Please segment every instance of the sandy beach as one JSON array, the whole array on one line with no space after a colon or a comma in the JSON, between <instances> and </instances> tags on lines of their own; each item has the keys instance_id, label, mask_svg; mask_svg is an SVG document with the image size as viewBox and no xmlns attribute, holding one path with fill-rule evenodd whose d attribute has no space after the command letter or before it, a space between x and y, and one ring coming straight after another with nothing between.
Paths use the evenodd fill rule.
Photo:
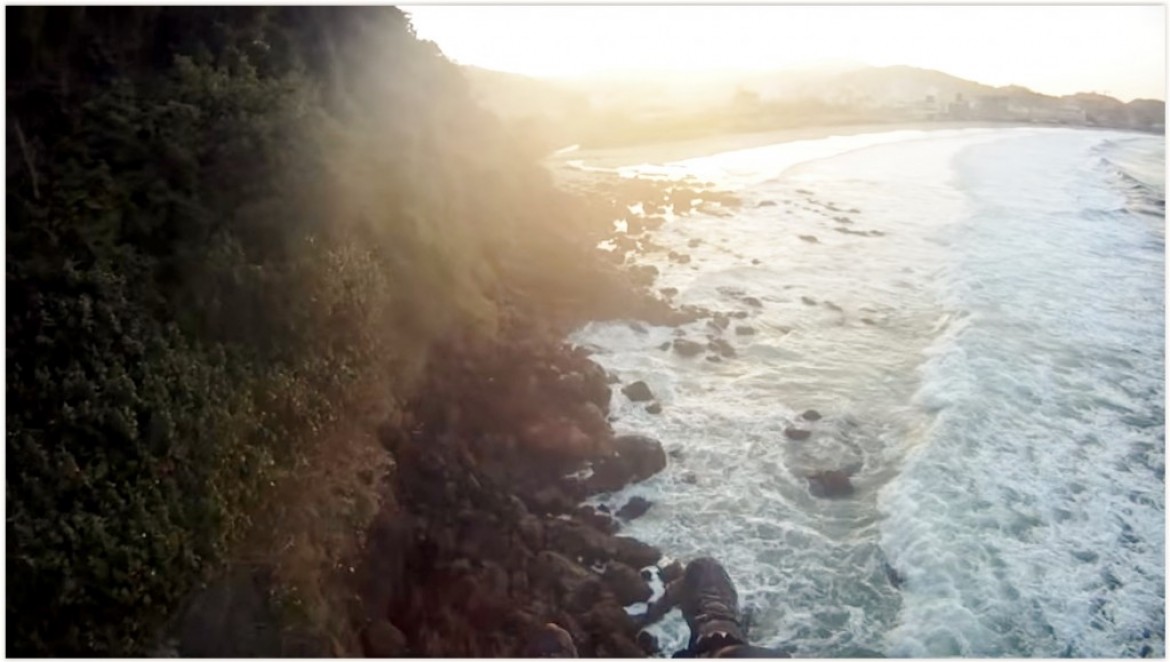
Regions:
<instances>
[{"instance_id":1,"label":"sandy beach","mask_svg":"<svg viewBox=\"0 0 1170 662\"><path fill-rule=\"evenodd\" d=\"M811 140L832 137L906 130L946 130L976 128L996 128L1033 125L1010 122L909 122L905 123L875 123L827 126L814 126L750 133L724 134L685 140L596 149L578 149L554 154L545 160L546 166L559 175L581 171L563 167L570 163L581 163L591 167L612 168L642 164L662 164L729 151L802 140Z\"/></svg>"}]
</instances>

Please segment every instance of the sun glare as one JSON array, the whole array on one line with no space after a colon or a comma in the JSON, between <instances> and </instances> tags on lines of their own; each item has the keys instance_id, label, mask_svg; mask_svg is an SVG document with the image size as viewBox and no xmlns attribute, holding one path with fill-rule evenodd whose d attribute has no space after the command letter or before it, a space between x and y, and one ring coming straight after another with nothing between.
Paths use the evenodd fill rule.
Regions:
<instances>
[{"instance_id":1,"label":"sun glare","mask_svg":"<svg viewBox=\"0 0 1170 662\"><path fill-rule=\"evenodd\" d=\"M420 37L434 41L456 62L535 76L561 77L634 70L766 70L826 59L851 60L879 66L902 64L938 70L993 85L1021 84L1051 95L1093 90L1127 99L1138 97L1165 98L1165 8L1160 6L457 6L407 6Z\"/></svg>"}]
</instances>

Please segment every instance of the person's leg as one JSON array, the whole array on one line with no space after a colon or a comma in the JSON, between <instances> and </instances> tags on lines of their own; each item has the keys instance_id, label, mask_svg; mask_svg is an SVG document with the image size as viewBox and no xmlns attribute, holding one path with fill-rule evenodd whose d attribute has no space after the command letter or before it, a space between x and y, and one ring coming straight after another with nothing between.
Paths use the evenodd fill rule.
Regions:
<instances>
[{"instance_id":1,"label":"person's leg","mask_svg":"<svg viewBox=\"0 0 1170 662\"><path fill-rule=\"evenodd\" d=\"M748 645L735 645L717 651L712 657L725 658L788 658L791 656L787 652L779 649L766 648Z\"/></svg>"}]
</instances>

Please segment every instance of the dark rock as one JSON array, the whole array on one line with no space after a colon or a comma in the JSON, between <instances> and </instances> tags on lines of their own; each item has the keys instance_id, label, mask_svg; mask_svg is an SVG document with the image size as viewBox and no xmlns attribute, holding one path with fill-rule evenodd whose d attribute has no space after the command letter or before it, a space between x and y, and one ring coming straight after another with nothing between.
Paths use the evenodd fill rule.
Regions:
<instances>
[{"instance_id":1,"label":"dark rock","mask_svg":"<svg viewBox=\"0 0 1170 662\"><path fill-rule=\"evenodd\" d=\"M757 332L753 327L747 326L737 326L735 329L735 334L741 336L753 335Z\"/></svg>"},{"instance_id":2,"label":"dark rock","mask_svg":"<svg viewBox=\"0 0 1170 662\"><path fill-rule=\"evenodd\" d=\"M620 528L620 524L615 520L605 513L586 505L582 505L577 508L576 513L577 517L582 521L595 529L604 533L616 533Z\"/></svg>"},{"instance_id":3,"label":"dark rock","mask_svg":"<svg viewBox=\"0 0 1170 662\"><path fill-rule=\"evenodd\" d=\"M524 497L526 505L531 512L539 514L550 513L561 513L572 509L574 505L573 501L558 486L547 486L532 494Z\"/></svg>"},{"instance_id":4,"label":"dark rock","mask_svg":"<svg viewBox=\"0 0 1170 662\"><path fill-rule=\"evenodd\" d=\"M362 637L366 656L380 658L403 657L407 652L407 641L405 636L399 629L389 622L380 620L372 623L366 627Z\"/></svg>"},{"instance_id":5,"label":"dark rock","mask_svg":"<svg viewBox=\"0 0 1170 662\"><path fill-rule=\"evenodd\" d=\"M715 363L722 362L722 358L720 356L714 355L710 355L706 357L706 361Z\"/></svg>"},{"instance_id":6,"label":"dark rock","mask_svg":"<svg viewBox=\"0 0 1170 662\"><path fill-rule=\"evenodd\" d=\"M648 287L652 285L659 272L656 266L650 265L636 265L628 268L627 272L631 280L635 285L640 286Z\"/></svg>"},{"instance_id":7,"label":"dark rock","mask_svg":"<svg viewBox=\"0 0 1170 662\"><path fill-rule=\"evenodd\" d=\"M900 588L904 580L902 576L887 562L883 562L882 564L886 575L891 585L895 588Z\"/></svg>"},{"instance_id":8,"label":"dark rock","mask_svg":"<svg viewBox=\"0 0 1170 662\"><path fill-rule=\"evenodd\" d=\"M688 254L680 254L676 261L680 264L690 264L692 257Z\"/></svg>"},{"instance_id":9,"label":"dark rock","mask_svg":"<svg viewBox=\"0 0 1170 662\"><path fill-rule=\"evenodd\" d=\"M867 233L871 236L879 237L881 236L885 236L885 233L881 231L877 230L872 230Z\"/></svg>"},{"instance_id":10,"label":"dark rock","mask_svg":"<svg viewBox=\"0 0 1170 662\"><path fill-rule=\"evenodd\" d=\"M758 203L756 208L767 207L772 207L777 206L775 202L770 200L766 200Z\"/></svg>"},{"instance_id":11,"label":"dark rock","mask_svg":"<svg viewBox=\"0 0 1170 662\"><path fill-rule=\"evenodd\" d=\"M811 421L816 421L822 418L821 414L815 410L810 409L802 413L801 416L804 420Z\"/></svg>"},{"instance_id":12,"label":"dark rock","mask_svg":"<svg viewBox=\"0 0 1170 662\"><path fill-rule=\"evenodd\" d=\"M810 235L800 235L799 238L803 241L811 243L820 243L816 236Z\"/></svg>"},{"instance_id":13,"label":"dark rock","mask_svg":"<svg viewBox=\"0 0 1170 662\"><path fill-rule=\"evenodd\" d=\"M826 307L837 312L843 312L843 309L830 301L824 301L823 304Z\"/></svg>"},{"instance_id":14,"label":"dark rock","mask_svg":"<svg viewBox=\"0 0 1170 662\"><path fill-rule=\"evenodd\" d=\"M523 542L531 549L536 550L543 548L545 539L544 532L544 527L539 518L534 515L529 514L521 517L517 525L517 529Z\"/></svg>"},{"instance_id":15,"label":"dark rock","mask_svg":"<svg viewBox=\"0 0 1170 662\"><path fill-rule=\"evenodd\" d=\"M734 358L737 354L735 350L730 343L723 339L719 338L716 338L709 341L707 347L712 351L718 352L723 358Z\"/></svg>"},{"instance_id":16,"label":"dark rock","mask_svg":"<svg viewBox=\"0 0 1170 662\"><path fill-rule=\"evenodd\" d=\"M814 306L818 303L816 300L810 297L806 296L802 296L800 301L806 305Z\"/></svg>"},{"instance_id":17,"label":"dark rock","mask_svg":"<svg viewBox=\"0 0 1170 662\"><path fill-rule=\"evenodd\" d=\"M676 447L671 449L668 453L670 457L677 460L682 459L684 454L681 448Z\"/></svg>"},{"instance_id":18,"label":"dark rock","mask_svg":"<svg viewBox=\"0 0 1170 662\"><path fill-rule=\"evenodd\" d=\"M811 431L790 427L785 429L784 433L786 437L792 440L799 441L807 440L811 436Z\"/></svg>"},{"instance_id":19,"label":"dark rock","mask_svg":"<svg viewBox=\"0 0 1170 662\"><path fill-rule=\"evenodd\" d=\"M659 345L658 348L662 351L667 351L671 348L672 344L672 343L668 341Z\"/></svg>"},{"instance_id":20,"label":"dark rock","mask_svg":"<svg viewBox=\"0 0 1170 662\"><path fill-rule=\"evenodd\" d=\"M662 556L661 552L657 548L632 538L624 536L613 536L613 558L635 568L640 568L655 565Z\"/></svg>"},{"instance_id":21,"label":"dark rock","mask_svg":"<svg viewBox=\"0 0 1170 662\"><path fill-rule=\"evenodd\" d=\"M613 445L615 452L614 456L602 457L593 463L593 473L585 482L586 493L612 492L631 482L643 480L663 469L666 464L666 454L658 441L638 435L625 435L614 438Z\"/></svg>"},{"instance_id":22,"label":"dark rock","mask_svg":"<svg viewBox=\"0 0 1170 662\"><path fill-rule=\"evenodd\" d=\"M729 286L720 286L715 289L722 295L730 297L740 297L746 293L742 288Z\"/></svg>"},{"instance_id":23,"label":"dark rock","mask_svg":"<svg viewBox=\"0 0 1170 662\"><path fill-rule=\"evenodd\" d=\"M685 572L685 566L678 560L672 560L670 563L660 568L660 576L664 584L666 584L682 577Z\"/></svg>"},{"instance_id":24,"label":"dark rock","mask_svg":"<svg viewBox=\"0 0 1170 662\"><path fill-rule=\"evenodd\" d=\"M637 570L625 564L618 562L610 562L602 576L602 581L613 593L621 605L627 605L647 601L653 596L653 591Z\"/></svg>"},{"instance_id":25,"label":"dark rock","mask_svg":"<svg viewBox=\"0 0 1170 662\"><path fill-rule=\"evenodd\" d=\"M651 414L655 414L656 415L662 413L662 405L656 401L645 407L645 411Z\"/></svg>"},{"instance_id":26,"label":"dark rock","mask_svg":"<svg viewBox=\"0 0 1170 662\"><path fill-rule=\"evenodd\" d=\"M746 304L756 307L762 307L762 303L759 299L755 297L748 296L741 299Z\"/></svg>"},{"instance_id":27,"label":"dark rock","mask_svg":"<svg viewBox=\"0 0 1170 662\"><path fill-rule=\"evenodd\" d=\"M813 195L813 192L805 189L796 189L796 193L806 195Z\"/></svg>"},{"instance_id":28,"label":"dark rock","mask_svg":"<svg viewBox=\"0 0 1170 662\"><path fill-rule=\"evenodd\" d=\"M725 330L730 325L730 320L726 315L718 314L708 321L708 326L718 331Z\"/></svg>"},{"instance_id":29,"label":"dark rock","mask_svg":"<svg viewBox=\"0 0 1170 662\"><path fill-rule=\"evenodd\" d=\"M865 324L870 326L877 325L875 321L869 318L860 318L860 321Z\"/></svg>"},{"instance_id":30,"label":"dark rock","mask_svg":"<svg viewBox=\"0 0 1170 662\"><path fill-rule=\"evenodd\" d=\"M834 498L848 496L854 493L854 488L847 473L840 470L830 470L808 476L810 487L810 492L815 496L827 498Z\"/></svg>"},{"instance_id":31,"label":"dark rock","mask_svg":"<svg viewBox=\"0 0 1170 662\"><path fill-rule=\"evenodd\" d=\"M668 297L672 297L678 294L678 289L674 287L667 287L665 288L661 288L659 291L663 296Z\"/></svg>"},{"instance_id":32,"label":"dark rock","mask_svg":"<svg viewBox=\"0 0 1170 662\"><path fill-rule=\"evenodd\" d=\"M685 472L681 478L683 482L689 484L694 485L698 483L697 476L692 472Z\"/></svg>"},{"instance_id":33,"label":"dark rock","mask_svg":"<svg viewBox=\"0 0 1170 662\"><path fill-rule=\"evenodd\" d=\"M637 644L646 656L654 656L661 652L657 638L652 634L643 630L637 634Z\"/></svg>"},{"instance_id":34,"label":"dark rock","mask_svg":"<svg viewBox=\"0 0 1170 662\"><path fill-rule=\"evenodd\" d=\"M745 319L750 315L745 311L736 311L731 313L730 312L730 316L737 319Z\"/></svg>"},{"instance_id":35,"label":"dark rock","mask_svg":"<svg viewBox=\"0 0 1170 662\"><path fill-rule=\"evenodd\" d=\"M614 546L612 536L584 523L572 520L553 519L545 521L545 539L550 553L555 551L557 556L568 559L580 559L580 563L589 564L608 561L612 558Z\"/></svg>"},{"instance_id":36,"label":"dark rock","mask_svg":"<svg viewBox=\"0 0 1170 662\"><path fill-rule=\"evenodd\" d=\"M637 321L628 321L627 324L628 327L638 333L643 334L649 333L644 325Z\"/></svg>"},{"instance_id":37,"label":"dark rock","mask_svg":"<svg viewBox=\"0 0 1170 662\"><path fill-rule=\"evenodd\" d=\"M761 264L761 261L758 259L752 259L751 262L752 265L757 265Z\"/></svg>"},{"instance_id":38,"label":"dark rock","mask_svg":"<svg viewBox=\"0 0 1170 662\"><path fill-rule=\"evenodd\" d=\"M627 521L639 517L647 512L652 505L652 502L640 496L633 496L630 500L617 511L617 516Z\"/></svg>"},{"instance_id":39,"label":"dark rock","mask_svg":"<svg viewBox=\"0 0 1170 662\"><path fill-rule=\"evenodd\" d=\"M644 381L639 380L628 385L622 388L622 393L626 395L631 401L640 402L652 400L654 396L649 387Z\"/></svg>"},{"instance_id":40,"label":"dark rock","mask_svg":"<svg viewBox=\"0 0 1170 662\"><path fill-rule=\"evenodd\" d=\"M636 480L643 480L661 471L666 465L666 455L661 443L654 439L639 435L620 435L613 440L614 447L620 458L631 466Z\"/></svg>"},{"instance_id":41,"label":"dark rock","mask_svg":"<svg viewBox=\"0 0 1170 662\"><path fill-rule=\"evenodd\" d=\"M704 348L701 344L687 339L679 338L674 341L673 346L674 350L679 354L685 357L692 357L702 352Z\"/></svg>"},{"instance_id":42,"label":"dark rock","mask_svg":"<svg viewBox=\"0 0 1170 662\"><path fill-rule=\"evenodd\" d=\"M702 239L694 238L688 241L688 247L693 248L698 247L702 243Z\"/></svg>"},{"instance_id":43,"label":"dark rock","mask_svg":"<svg viewBox=\"0 0 1170 662\"><path fill-rule=\"evenodd\" d=\"M606 380L607 384L613 384L620 383L620 379L617 374L611 373L607 373L607 376Z\"/></svg>"}]
</instances>

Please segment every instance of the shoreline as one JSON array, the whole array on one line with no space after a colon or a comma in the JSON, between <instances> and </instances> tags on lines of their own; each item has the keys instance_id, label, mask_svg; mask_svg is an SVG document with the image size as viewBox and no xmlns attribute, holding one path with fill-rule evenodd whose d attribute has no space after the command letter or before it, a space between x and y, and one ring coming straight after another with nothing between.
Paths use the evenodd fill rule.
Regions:
<instances>
[{"instance_id":1,"label":"shoreline","mask_svg":"<svg viewBox=\"0 0 1170 662\"><path fill-rule=\"evenodd\" d=\"M720 153L784 143L833 137L912 130L926 131L987 128L1086 128L1014 122L970 121L920 121L916 122L869 123L808 126L749 133L729 133L676 141L601 148L586 148L551 154L542 161L547 168L559 176L565 173L582 173L569 165L576 161L592 167L611 168L645 164L661 164L709 156Z\"/></svg>"}]
</instances>

